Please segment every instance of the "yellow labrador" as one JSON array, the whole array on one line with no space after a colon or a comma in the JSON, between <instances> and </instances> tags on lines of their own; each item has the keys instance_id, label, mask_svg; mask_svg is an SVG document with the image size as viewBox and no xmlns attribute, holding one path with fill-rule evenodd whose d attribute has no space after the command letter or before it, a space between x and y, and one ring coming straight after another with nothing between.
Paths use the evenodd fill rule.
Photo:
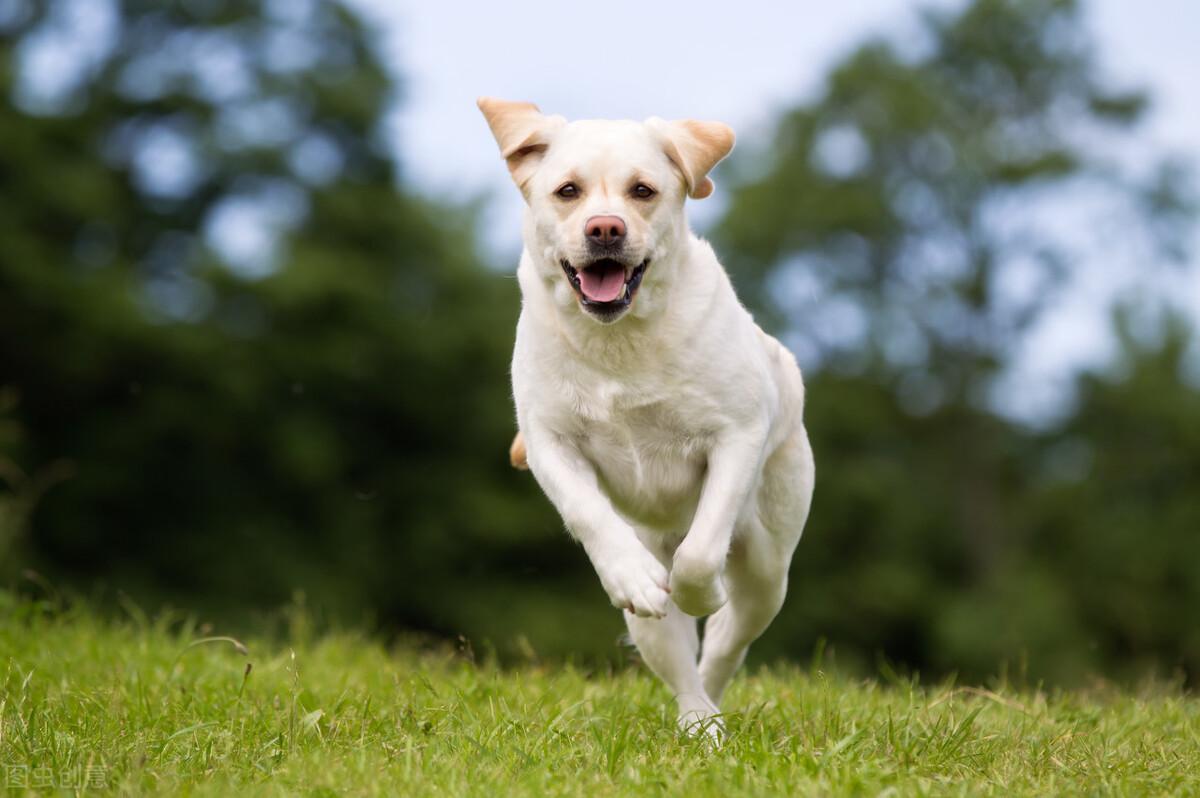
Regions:
<instances>
[{"instance_id":1,"label":"yellow labrador","mask_svg":"<svg viewBox=\"0 0 1200 798\"><path fill-rule=\"evenodd\" d=\"M681 725L720 738L719 700L749 647L774 618L784 601L789 563L807 518L814 484L814 462L803 421L804 387L795 359L775 339L761 331L739 300L710 246L689 231L684 198L702 199L714 191L708 172L733 148L734 133L721 123L690 121L574 121L542 114L533 104L482 98L478 103L527 205L518 277L523 299L511 369L520 434L510 454L517 466L525 462L589 558L614 606L623 609L631 636L646 663L667 683L677 699ZM695 617L708 616L701 652Z\"/></svg>"}]
</instances>

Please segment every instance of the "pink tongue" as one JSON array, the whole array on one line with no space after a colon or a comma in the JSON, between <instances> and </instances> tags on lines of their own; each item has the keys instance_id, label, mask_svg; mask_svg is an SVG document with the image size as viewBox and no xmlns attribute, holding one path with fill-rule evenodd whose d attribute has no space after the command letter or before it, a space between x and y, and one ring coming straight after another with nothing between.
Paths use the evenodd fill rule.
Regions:
<instances>
[{"instance_id":1,"label":"pink tongue","mask_svg":"<svg viewBox=\"0 0 1200 798\"><path fill-rule=\"evenodd\" d=\"M588 299L598 302L610 302L617 299L622 294L624 286L624 267L614 263L605 263L581 270L579 274L581 291Z\"/></svg>"}]
</instances>

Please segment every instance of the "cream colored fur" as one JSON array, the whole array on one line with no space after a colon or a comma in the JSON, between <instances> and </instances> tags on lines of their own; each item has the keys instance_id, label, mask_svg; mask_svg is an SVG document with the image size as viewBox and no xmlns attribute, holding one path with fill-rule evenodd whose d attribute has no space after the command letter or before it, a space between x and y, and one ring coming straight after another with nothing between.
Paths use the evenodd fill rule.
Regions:
<instances>
[{"instance_id":1,"label":"cream colored fur","mask_svg":"<svg viewBox=\"0 0 1200 798\"><path fill-rule=\"evenodd\" d=\"M536 479L586 553L614 606L622 608L632 637L647 665L667 683L677 699L681 724L720 739L718 702L751 644L774 618L784 599L789 564L809 512L815 467L803 422L804 388L796 361L775 339L761 331L741 304L711 247L689 230L684 209L685 197L705 197L714 189L707 173L733 146L733 133L717 122L576 121L544 116L532 105L484 98L479 103L527 203L518 276L523 299L511 369L521 440L514 441L514 464L524 455ZM631 263L647 262L640 287L624 314L600 319L586 308L564 271L564 263L580 269L594 256L584 231L589 218L618 216L626 225L625 252ZM695 617L709 616L700 648ZM569 181L578 191L566 200L556 192ZM647 200L636 195L639 184L657 192Z\"/></svg>"}]
</instances>

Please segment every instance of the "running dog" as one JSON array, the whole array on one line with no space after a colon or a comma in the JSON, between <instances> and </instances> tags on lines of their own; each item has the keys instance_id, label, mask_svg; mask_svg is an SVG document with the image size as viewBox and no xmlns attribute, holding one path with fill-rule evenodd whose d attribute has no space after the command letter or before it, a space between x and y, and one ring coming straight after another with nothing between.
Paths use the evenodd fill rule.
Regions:
<instances>
[{"instance_id":1,"label":"running dog","mask_svg":"<svg viewBox=\"0 0 1200 798\"><path fill-rule=\"evenodd\" d=\"M785 598L789 565L809 512L815 477L814 460L803 421L804 387L796 360L779 342L761 330L737 297L710 245L689 231L684 199L703 199L715 190L708 173L734 146L734 134L725 124L690 120L574 121L543 115L534 104L481 98L478 102L525 203L522 254L517 274L523 299L511 368L519 432L511 453L515 464L527 466L586 553L613 605L621 609L641 657L675 694L681 726L720 739L719 701L750 646L775 617ZM695 618L708 615L701 647Z\"/></svg>"}]
</instances>

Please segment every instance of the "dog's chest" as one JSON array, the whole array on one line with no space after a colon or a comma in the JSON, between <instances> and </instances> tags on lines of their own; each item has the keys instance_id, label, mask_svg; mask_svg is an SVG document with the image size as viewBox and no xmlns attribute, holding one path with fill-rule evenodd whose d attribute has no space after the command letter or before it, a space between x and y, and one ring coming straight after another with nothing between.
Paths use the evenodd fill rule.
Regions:
<instances>
[{"instance_id":1,"label":"dog's chest","mask_svg":"<svg viewBox=\"0 0 1200 798\"><path fill-rule=\"evenodd\" d=\"M576 405L575 423L577 444L584 455L595 467L603 488L616 507L630 517L647 525L666 528L688 524L693 513L703 482L711 434L686 392L668 397L657 392L631 391L611 386L609 391L591 392L590 398Z\"/></svg>"}]
</instances>

